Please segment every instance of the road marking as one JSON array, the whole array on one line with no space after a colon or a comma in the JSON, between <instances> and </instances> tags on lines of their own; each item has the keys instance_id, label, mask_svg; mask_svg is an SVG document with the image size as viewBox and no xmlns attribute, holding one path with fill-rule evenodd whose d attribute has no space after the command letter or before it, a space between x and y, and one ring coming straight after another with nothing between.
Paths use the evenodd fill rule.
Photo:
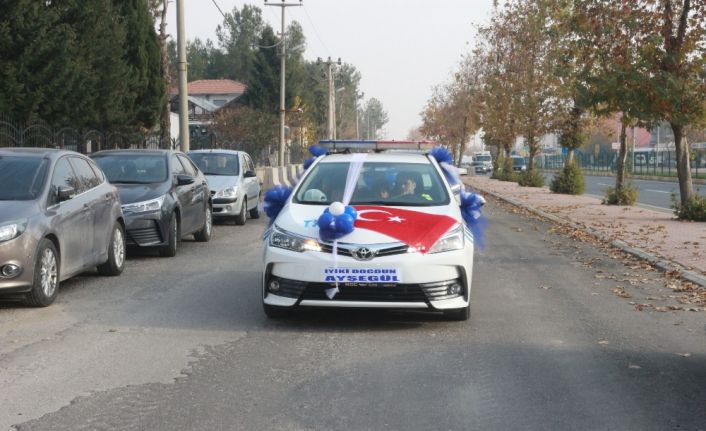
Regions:
<instances>
[{"instance_id":1,"label":"road marking","mask_svg":"<svg viewBox=\"0 0 706 431\"><path fill-rule=\"evenodd\" d=\"M648 192L662 193L666 194L670 194L673 192L669 191L658 190L648 189L643 189Z\"/></svg>"},{"instance_id":2,"label":"road marking","mask_svg":"<svg viewBox=\"0 0 706 431\"><path fill-rule=\"evenodd\" d=\"M603 186L613 186L613 184L597 183L598 185Z\"/></svg>"},{"instance_id":3,"label":"road marking","mask_svg":"<svg viewBox=\"0 0 706 431\"><path fill-rule=\"evenodd\" d=\"M662 207L643 203L637 202L637 206L643 207L649 209L653 209L662 212L672 213L674 211L670 208ZM594 197L601 199L601 200L605 198L605 196L596 195L594 194L586 193L583 195Z\"/></svg>"}]
</instances>

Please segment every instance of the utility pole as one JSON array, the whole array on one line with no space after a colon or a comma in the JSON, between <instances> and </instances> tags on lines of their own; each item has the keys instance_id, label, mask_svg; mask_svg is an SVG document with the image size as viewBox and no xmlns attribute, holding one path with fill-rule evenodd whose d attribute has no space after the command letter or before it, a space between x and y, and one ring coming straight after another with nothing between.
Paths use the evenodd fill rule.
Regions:
<instances>
[{"instance_id":1,"label":"utility pole","mask_svg":"<svg viewBox=\"0 0 706 431\"><path fill-rule=\"evenodd\" d=\"M187 69L184 14L184 2L187 0L177 0L177 30L178 58L179 102L179 118L180 140L180 147L181 151L187 153L190 149L190 135L188 121L188 98Z\"/></svg>"},{"instance_id":2,"label":"utility pole","mask_svg":"<svg viewBox=\"0 0 706 431\"><path fill-rule=\"evenodd\" d=\"M281 8L281 40L282 48L281 63L280 86L280 142L278 154L278 166L285 166L285 159L284 161L286 144L285 139L285 83L286 51L285 18L285 11L286 7L298 6L302 6L302 0L299 0L299 3L285 3L285 0L280 3L269 3L265 0L265 6L275 6Z\"/></svg>"},{"instance_id":3,"label":"utility pole","mask_svg":"<svg viewBox=\"0 0 706 431\"><path fill-rule=\"evenodd\" d=\"M364 92L363 92L359 95L360 96L356 95L355 105L356 113L356 140L360 140L359 116L359 112L358 99L364 97Z\"/></svg>"},{"instance_id":4,"label":"utility pole","mask_svg":"<svg viewBox=\"0 0 706 431\"><path fill-rule=\"evenodd\" d=\"M328 138L329 140L336 139L336 125L335 96L334 69L335 64L341 65L341 61L340 56L336 62L332 61L330 56L325 63L327 67L328 93L328 101L327 122ZM320 63L320 58L316 60Z\"/></svg>"}]
</instances>

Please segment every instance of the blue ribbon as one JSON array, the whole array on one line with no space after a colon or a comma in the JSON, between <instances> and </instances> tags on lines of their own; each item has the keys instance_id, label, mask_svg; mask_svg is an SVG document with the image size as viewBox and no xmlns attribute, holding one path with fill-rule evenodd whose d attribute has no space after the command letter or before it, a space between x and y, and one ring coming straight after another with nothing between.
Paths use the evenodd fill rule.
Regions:
<instances>
[{"instance_id":1,"label":"blue ribbon","mask_svg":"<svg viewBox=\"0 0 706 431\"><path fill-rule=\"evenodd\" d=\"M461 195L461 202L460 207L463 219L467 226L472 231L474 242L481 250L485 247L484 235L488 225L487 219L483 215L481 209L484 201L480 195L462 190Z\"/></svg>"},{"instance_id":2,"label":"blue ribbon","mask_svg":"<svg viewBox=\"0 0 706 431\"><path fill-rule=\"evenodd\" d=\"M305 170L309 168L317 158L323 155L327 154L328 150L321 146L317 145L313 145L313 146L309 148L309 152L314 156L303 161L303 166Z\"/></svg>"},{"instance_id":3,"label":"blue ribbon","mask_svg":"<svg viewBox=\"0 0 706 431\"><path fill-rule=\"evenodd\" d=\"M286 203L289 197L292 192L292 188L286 187L281 185L277 185L265 191L263 209L270 220L270 224L272 224Z\"/></svg>"},{"instance_id":4,"label":"blue ribbon","mask_svg":"<svg viewBox=\"0 0 706 431\"><path fill-rule=\"evenodd\" d=\"M453 156L450 151L446 148L442 146L436 146L431 150L429 154L440 164L443 169L445 177L450 184L456 184L460 183L460 181L453 165Z\"/></svg>"}]
</instances>

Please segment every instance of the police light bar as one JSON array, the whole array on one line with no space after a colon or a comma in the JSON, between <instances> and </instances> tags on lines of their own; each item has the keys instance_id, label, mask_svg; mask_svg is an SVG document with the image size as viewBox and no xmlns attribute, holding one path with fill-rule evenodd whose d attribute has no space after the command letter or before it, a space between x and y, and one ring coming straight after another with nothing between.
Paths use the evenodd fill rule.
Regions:
<instances>
[{"instance_id":1,"label":"police light bar","mask_svg":"<svg viewBox=\"0 0 706 431\"><path fill-rule=\"evenodd\" d=\"M360 140L321 140L318 145L332 151L342 151L347 150L357 152L392 150L404 150L413 151L430 150L439 144L434 141L382 141Z\"/></svg>"}]
</instances>

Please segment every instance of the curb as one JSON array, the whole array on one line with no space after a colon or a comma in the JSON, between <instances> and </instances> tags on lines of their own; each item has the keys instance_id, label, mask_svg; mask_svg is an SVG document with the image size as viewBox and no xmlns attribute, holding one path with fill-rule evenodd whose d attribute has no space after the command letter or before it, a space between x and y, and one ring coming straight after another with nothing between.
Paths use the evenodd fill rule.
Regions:
<instances>
[{"instance_id":1,"label":"curb","mask_svg":"<svg viewBox=\"0 0 706 431\"><path fill-rule=\"evenodd\" d=\"M605 243L639 259L647 261L660 271L665 272L676 271L679 278L693 283L702 287L706 287L706 276L687 269L677 263L663 259L645 251L631 246L621 240L615 240L602 233L586 227L577 224L569 220L556 216L495 192L489 191L475 185L473 187L478 190L517 207L524 209L543 218L558 224L567 226L587 233Z\"/></svg>"}]
</instances>

